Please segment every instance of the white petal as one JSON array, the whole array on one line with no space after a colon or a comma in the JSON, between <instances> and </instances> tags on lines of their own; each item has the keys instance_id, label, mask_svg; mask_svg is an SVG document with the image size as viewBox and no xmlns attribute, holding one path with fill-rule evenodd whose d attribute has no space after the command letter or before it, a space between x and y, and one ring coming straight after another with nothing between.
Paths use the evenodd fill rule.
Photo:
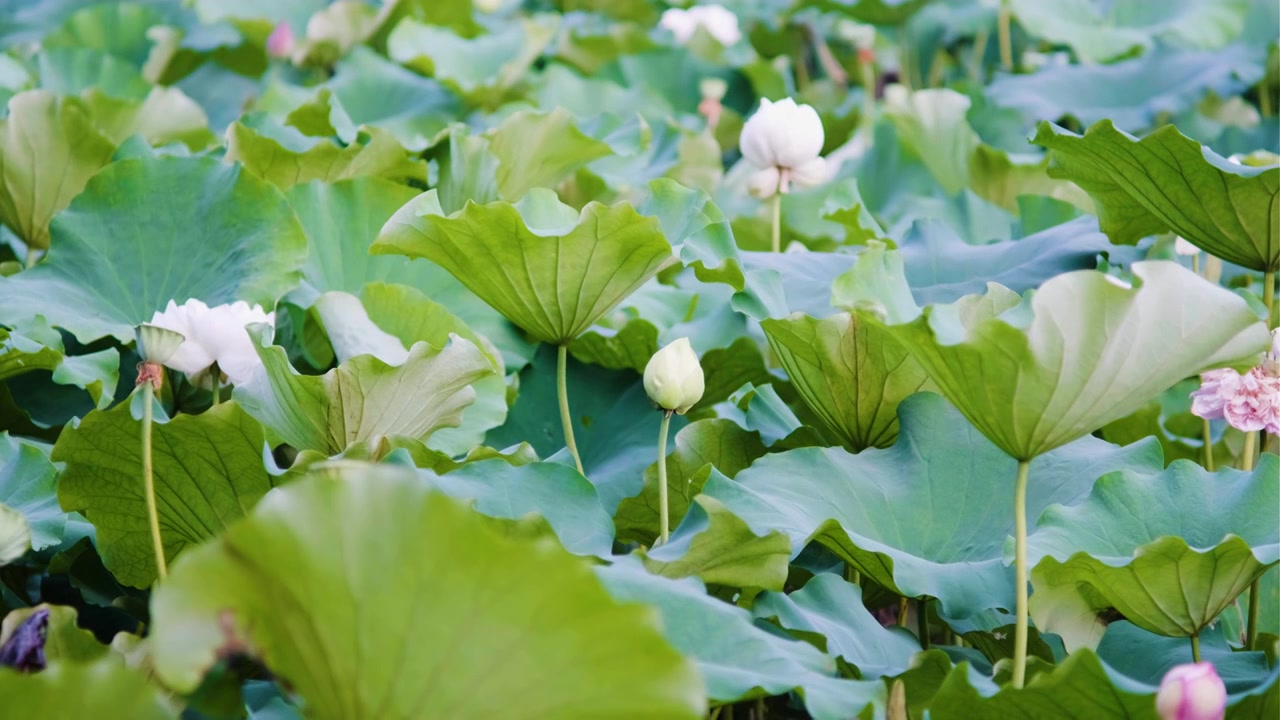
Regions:
<instances>
[{"instance_id":1,"label":"white petal","mask_svg":"<svg viewBox=\"0 0 1280 720\"><path fill-rule=\"evenodd\" d=\"M771 198L778 191L780 178L779 170L775 167L768 167L751 173L747 178L746 183L748 191L752 196L763 199Z\"/></svg>"},{"instance_id":2,"label":"white petal","mask_svg":"<svg viewBox=\"0 0 1280 720\"><path fill-rule=\"evenodd\" d=\"M822 157L817 157L793 169L791 173L791 180L796 184L807 187L812 187L824 183L830 179L831 172L827 162Z\"/></svg>"}]
</instances>

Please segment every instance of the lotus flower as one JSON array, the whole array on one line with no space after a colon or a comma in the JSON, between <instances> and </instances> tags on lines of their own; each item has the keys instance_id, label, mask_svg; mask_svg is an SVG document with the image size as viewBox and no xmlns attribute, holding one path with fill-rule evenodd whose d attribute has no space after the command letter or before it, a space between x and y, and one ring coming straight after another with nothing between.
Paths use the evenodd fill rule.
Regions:
<instances>
[{"instance_id":1,"label":"lotus flower","mask_svg":"<svg viewBox=\"0 0 1280 720\"><path fill-rule=\"evenodd\" d=\"M1177 235L1174 245L1174 250L1177 255L1190 256L1194 256L1200 254L1200 249L1182 237Z\"/></svg>"},{"instance_id":2,"label":"lotus flower","mask_svg":"<svg viewBox=\"0 0 1280 720\"><path fill-rule=\"evenodd\" d=\"M1191 393L1193 414L1205 419L1224 419L1233 427L1246 432L1265 430L1270 434L1280 434L1280 331L1272 330L1273 341L1271 350L1260 364L1243 375L1229 368L1211 370L1201 374L1201 387Z\"/></svg>"},{"instance_id":3,"label":"lotus flower","mask_svg":"<svg viewBox=\"0 0 1280 720\"><path fill-rule=\"evenodd\" d=\"M697 356L687 338L679 338L655 353L645 368L644 377L644 387L650 398L661 409L683 415L702 398L705 387L705 378Z\"/></svg>"},{"instance_id":4,"label":"lotus flower","mask_svg":"<svg viewBox=\"0 0 1280 720\"><path fill-rule=\"evenodd\" d=\"M737 43L742 38L737 16L729 10L719 5L699 5L685 10L673 8L665 11L661 17L660 26L673 34L677 43L684 45L690 41L700 26L722 45L727 47Z\"/></svg>"},{"instance_id":5,"label":"lotus flower","mask_svg":"<svg viewBox=\"0 0 1280 720\"><path fill-rule=\"evenodd\" d=\"M168 367L183 372L192 383L208 388L212 386L211 368L215 365L231 384L242 384L250 379L254 369L261 363L252 340L244 328L253 323L274 324L274 313L266 313L257 304L251 307L243 301L211 307L196 299L190 299L181 306L170 300L163 312L156 312L149 324L180 333L185 339L164 363Z\"/></svg>"},{"instance_id":6,"label":"lotus flower","mask_svg":"<svg viewBox=\"0 0 1280 720\"><path fill-rule=\"evenodd\" d=\"M1224 717L1227 698L1225 686L1211 662L1178 665L1167 672L1162 681L1156 700L1157 710L1162 720L1220 720Z\"/></svg>"},{"instance_id":7,"label":"lotus flower","mask_svg":"<svg viewBox=\"0 0 1280 720\"><path fill-rule=\"evenodd\" d=\"M266 49L269 55L280 58L288 58L292 53L296 43L294 35L288 22L280 22L268 37L266 44Z\"/></svg>"},{"instance_id":8,"label":"lotus flower","mask_svg":"<svg viewBox=\"0 0 1280 720\"><path fill-rule=\"evenodd\" d=\"M814 186L826 181L829 176L826 162L820 155L825 139L822 123L816 111L809 105L797 105L790 97L775 103L763 98L759 108L744 125L740 139L740 148L747 163L759 169L747 179L748 190L757 197L766 198L778 193L787 194L792 182L804 186Z\"/></svg>"}]
</instances>

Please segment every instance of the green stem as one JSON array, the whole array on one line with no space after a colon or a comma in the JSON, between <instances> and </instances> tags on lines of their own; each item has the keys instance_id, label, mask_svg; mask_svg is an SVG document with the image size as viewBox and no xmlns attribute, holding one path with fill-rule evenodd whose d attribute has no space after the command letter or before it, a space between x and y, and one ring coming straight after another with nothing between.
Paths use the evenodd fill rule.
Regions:
<instances>
[{"instance_id":1,"label":"green stem","mask_svg":"<svg viewBox=\"0 0 1280 720\"><path fill-rule=\"evenodd\" d=\"M1190 636L1193 661L1199 663L1201 660L1200 644L1198 634Z\"/></svg>"},{"instance_id":2,"label":"green stem","mask_svg":"<svg viewBox=\"0 0 1280 720\"><path fill-rule=\"evenodd\" d=\"M1280 313L1275 306L1275 295L1276 275L1276 271L1265 271L1263 279L1264 286L1263 291L1263 303L1268 313L1268 329L1274 329L1280 325Z\"/></svg>"},{"instance_id":3,"label":"green stem","mask_svg":"<svg viewBox=\"0 0 1280 720\"><path fill-rule=\"evenodd\" d=\"M1269 117L1272 113L1270 94L1269 88L1265 80L1260 83L1258 88L1259 92L1259 110L1262 117Z\"/></svg>"},{"instance_id":4,"label":"green stem","mask_svg":"<svg viewBox=\"0 0 1280 720\"><path fill-rule=\"evenodd\" d=\"M1006 71L1013 72L1013 59L1011 39L1011 15L1007 0L1002 0L998 12L998 32L1001 63Z\"/></svg>"},{"instance_id":5,"label":"green stem","mask_svg":"<svg viewBox=\"0 0 1280 720\"><path fill-rule=\"evenodd\" d=\"M898 615L896 623L898 627L906 627L908 611L908 598L902 596L899 601L898 610Z\"/></svg>"},{"instance_id":6,"label":"green stem","mask_svg":"<svg viewBox=\"0 0 1280 720\"><path fill-rule=\"evenodd\" d=\"M153 406L154 389L150 380L143 383L143 400L144 406L141 433L142 468L145 498L158 578L162 582L167 576L167 568L159 523L152 464L152 441Z\"/></svg>"},{"instance_id":7,"label":"green stem","mask_svg":"<svg viewBox=\"0 0 1280 720\"><path fill-rule=\"evenodd\" d=\"M567 384L567 345L558 345L557 379L559 407L566 446L573 458L578 472L585 476L585 472L580 457L574 436L573 428L568 399Z\"/></svg>"},{"instance_id":8,"label":"green stem","mask_svg":"<svg viewBox=\"0 0 1280 720\"><path fill-rule=\"evenodd\" d=\"M1202 420L1204 449L1204 466L1207 471L1214 472L1214 462L1211 432L1211 425L1208 419Z\"/></svg>"},{"instance_id":9,"label":"green stem","mask_svg":"<svg viewBox=\"0 0 1280 720\"><path fill-rule=\"evenodd\" d=\"M211 369L212 396L211 407L215 407L219 405L220 401L221 388L220 371L216 364Z\"/></svg>"},{"instance_id":10,"label":"green stem","mask_svg":"<svg viewBox=\"0 0 1280 720\"><path fill-rule=\"evenodd\" d=\"M725 706L720 706L711 710L709 714L709 720L717 720L722 711Z\"/></svg>"},{"instance_id":11,"label":"green stem","mask_svg":"<svg viewBox=\"0 0 1280 720\"><path fill-rule=\"evenodd\" d=\"M919 637L919 641L923 650L930 650L930 633L928 617L928 598L922 596L917 603L917 629Z\"/></svg>"},{"instance_id":12,"label":"green stem","mask_svg":"<svg viewBox=\"0 0 1280 720\"><path fill-rule=\"evenodd\" d=\"M659 544L665 545L669 538L669 492L666 467L666 453L669 428L672 411L664 411L660 426L658 440L658 475L660 511L660 531Z\"/></svg>"},{"instance_id":13,"label":"green stem","mask_svg":"<svg viewBox=\"0 0 1280 720\"><path fill-rule=\"evenodd\" d=\"M1200 262L1200 254L1198 253L1192 256L1192 269L1197 275L1201 275Z\"/></svg>"},{"instance_id":14,"label":"green stem","mask_svg":"<svg viewBox=\"0 0 1280 720\"><path fill-rule=\"evenodd\" d=\"M977 82L983 83L985 78L984 68L986 51L989 41L989 32L984 28L977 33L973 47L972 72Z\"/></svg>"},{"instance_id":15,"label":"green stem","mask_svg":"<svg viewBox=\"0 0 1280 720\"><path fill-rule=\"evenodd\" d=\"M39 252L37 248L28 246L27 250L26 259L26 267L29 268L33 267L38 262L39 256Z\"/></svg>"},{"instance_id":16,"label":"green stem","mask_svg":"<svg viewBox=\"0 0 1280 720\"><path fill-rule=\"evenodd\" d=\"M860 571L855 568L846 562L845 567L845 580L856 585L860 585Z\"/></svg>"},{"instance_id":17,"label":"green stem","mask_svg":"<svg viewBox=\"0 0 1280 720\"><path fill-rule=\"evenodd\" d=\"M1025 681L1028 641L1028 590L1026 497L1029 469L1029 460L1019 460L1015 491L1015 571L1016 593L1016 619L1013 676L1012 682L1015 689L1022 689Z\"/></svg>"},{"instance_id":18,"label":"green stem","mask_svg":"<svg viewBox=\"0 0 1280 720\"><path fill-rule=\"evenodd\" d=\"M766 715L765 698L761 697L756 698L755 711L755 720L764 720Z\"/></svg>"},{"instance_id":19,"label":"green stem","mask_svg":"<svg viewBox=\"0 0 1280 720\"><path fill-rule=\"evenodd\" d=\"M1246 432L1245 437L1241 460L1241 470L1248 472L1252 471L1254 466L1254 455L1256 443L1257 432Z\"/></svg>"},{"instance_id":20,"label":"green stem","mask_svg":"<svg viewBox=\"0 0 1280 720\"><path fill-rule=\"evenodd\" d=\"M779 188L771 200L771 245L773 253L777 253L781 251L781 202L782 194Z\"/></svg>"},{"instance_id":21,"label":"green stem","mask_svg":"<svg viewBox=\"0 0 1280 720\"><path fill-rule=\"evenodd\" d=\"M1251 651L1259 649L1257 645L1258 628L1260 595L1260 579L1256 579L1250 584L1249 597L1249 604L1246 637L1246 649Z\"/></svg>"},{"instance_id":22,"label":"green stem","mask_svg":"<svg viewBox=\"0 0 1280 720\"><path fill-rule=\"evenodd\" d=\"M876 104L876 74L873 62L864 60L859 63L860 78L864 92L861 123L868 135L868 141L873 133Z\"/></svg>"}]
</instances>

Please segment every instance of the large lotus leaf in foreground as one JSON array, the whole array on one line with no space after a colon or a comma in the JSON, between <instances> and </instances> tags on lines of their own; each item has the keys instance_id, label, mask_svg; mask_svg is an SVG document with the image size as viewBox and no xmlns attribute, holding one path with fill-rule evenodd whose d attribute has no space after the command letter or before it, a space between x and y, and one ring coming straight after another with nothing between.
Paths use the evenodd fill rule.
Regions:
<instances>
[{"instance_id":1,"label":"large lotus leaf in foreground","mask_svg":"<svg viewBox=\"0 0 1280 720\"><path fill-rule=\"evenodd\" d=\"M474 344L454 334L445 348L438 349L425 342L415 343L398 365L391 365L372 354L359 355L318 377L301 375L290 366L285 349L270 344L258 326L250 326L263 364L249 382L236 388L234 397L278 439L299 450L313 450L330 455L339 453L356 443L375 442L385 437L401 436L424 441L439 428L459 426L464 410L474 402L476 394L471 384L494 373L493 362Z\"/></svg>"},{"instance_id":2,"label":"large lotus leaf in foreground","mask_svg":"<svg viewBox=\"0 0 1280 720\"><path fill-rule=\"evenodd\" d=\"M51 222L52 245L48 254L36 267L0 281L0 320L10 323L38 312L85 343L108 334L124 342L133 341L135 325L148 320L169 302L196 298L213 305L243 300L271 308L279 296L296 286L307 243L297 219L278 189L214 158L141 157L113 163L93 177L80 195Z\"/></svg>"},{"instance_id":3,"label":"large lotus leaf in foreground","mask_svg":"<svg viewBox=\"0 0 1280 720\"><path fill-rule=\"evenodd\" d=\"M1207 282L1173 262L1135 262L1133 287L1127 287L1096 271L1078 271L1056 276L1025 298L992 283L985 295L967 296L950 305L930 306L912 322L888 327L907 345L945 396L994 443L1014 458L1027 460L1080 437L1130 413L1173 384L1204 369L1241 362L1248 364L1269 345L1270 335L1242 297Z\"/></svg>"},{"instance_id":4,"label":"large lotus leaf in foreground","mask_svg":"<svg viewBox=\"0 0 1280 720\"><path fill-rule=\"evenodd\" d=\"M9 101L8 117L0 121L0 223L7 226L31 248L49 248L49 221L55 214L64 209L83 188L91 176L109 162L116 145L94 128L90 110L78 97L61 98L48 90L33 90L16 95Z\"/></svg>"},{"instance_id":5,"label":"large lotus leaf in foreground","mask_svg":"<svg viewBox=\"0 0 1280 720\"><path fill-rule=\"evenodd\" d=\"M1072 180L1086 190L1094 199L1103 231L1116 242L1132 244L1149 235L1173 232L1223 260L1261 271L1280 271L1280 167L1257 168L1233 164L1179 132L1174 126L1166 126L1139 140L1104 120L1090 127L1082 137L1049 123L1042 123L1032 141L1050 149L1054 163L1050 170L1051 175Z\"/></svg>"},{"instance_id":6,"label":"large lotus leaf in foreground","mask_svg":"<svg viewBox=\"0 0 1280 720\"><path fill-rule=\"evenodd\" d=\"M199 415L180 414L169 422L152 425L153 461L160 529L166 557L171 560L189 547L208 541L249 511L275 483L262 464L265 441L263 427L235 403L230 401ZM141 477L142 458L140 450L141 424L131 413L127 401L106 412L91 412L77 425L64 430L53 450L53 460L67 464L58 481L57 496L64 509L82 512L97 530L97 547L107 568L124 584L146 588L157 578Z\"/></svg>"},{"instance_id":7,"label":"large lotus leaf in foreground","mask_svg":"<svg viewBox=\"0 0 1280 720\"><path fill-rule=\"evenodd\" d=\"M1273 510L1280 505L1280 457L1265 453L1253 473L1227 469L1211 474L1190 461L1177 461L1162 473L1119 472L1102 477L1087 500L1073 507L1050 506L1040 517L1038 529L1027 539L1034 591L1029 607L1039 629L1061 634L1068 648L1096 645L1102 633L1098 612L1115 607L1131 622L1151 632L1174 637L1195 636L1217 618L1264 570L1280 561L1280 533Z\"/></svg>"},{"instance_id":8,"label":"large lotus leaf in foreground","mask_svg":"<svg viewBox=\"0 0 1280 720\"><path fill-rule=\"evenodd\" d=\"M4 698L5 717L59 719L105 717L129 718L133 720L170 720L179 716L176 710L167 703L160 691L140 672L127 668L119 658L114 656L103 658L90 664L55 663L41 672L28 674L0 667L0 697Z\"/></svg>"},{"instance_id":9,"label":"large lotus leaf in foreground","mask_svg":"<svg viewBox=\"0 0 1280 720\"><path fill-rule=\"evenodd\" d=\"M643 217L628 205L588 204L580 213L560 202L550 190L534 190L516 205L502 202L468 206L444 216L434 191L429 191L406 204L387 223L370 252L424 257L445 268L481 298L540 341L562 346L576 337L674 259L656 218Z\"/></svg>"},{"instance_id":10,"label":"large lotus leaf in foreground","mask_svg":"<svg viewBox=\"0 0 1280 720\"><path fill-rule=\"evenodd\" d=\"M485 718L701 717L705 712L704 692L696 668L663 640L654 610L610 598L587 564L546 541L499 539L481 517L414 478L373 474L367 477L314 477L302 479L267 496L251 516L177 563L152 600L153 659L164 684L189 693L225 652L251 652L306 702L309 716L316 719Z\"/></svg>"},{"instance_id":11,"label":"large lotus leaf in foreground","mask_svg":"<svg viewBox=\"0 0 1280 720\"><path fill-rule=\"evenodd\" d=\"M614 598L654 606L660 611L665 635L676 648L697 662L706 683L706 693L715 704L798 691L810 716L818 720L841 720L860 716L869 705L881 706L885 698L885 686L877 681L856 681L838 677L835 660L806 642L795 639L768 624L754 623L748 611L709 596L701 582L693 578L673 580L645 573L631 558L619 558L613 566L598 568L597 574Z\"/></svg>"},{"instance_id":12,"label":"large lotus leaf in foreground","mask_svg":"<svg viewBox=\"0 0 1280 720\"><path fill-rule=\"evenodd\" d=\"M1014 605L1013 572L1003 563L1005 539L1013 532L1013 519L1003 499L1012 496L1016 463L987 439L939 396L921 392L899 405L901 431L896 443L888 449L869 449L855 456L839 448L803 448L762 457L731 481L714 472L702 492L718 499L760 536L777 529L790 537L793 554L797 554L813 539L882 585L905 596L938 598L939 613L955 621L970 620L990 609L1011 609ZM1163 465L1158 443L1152 440L1121 448L1090 437L1034 459L1030 470L1037 480L1028 491L1033 516L1052 503L1071 503L1086 495L1097 477L1117 468L1156 470Z\"/></svg>"}]
</instances>

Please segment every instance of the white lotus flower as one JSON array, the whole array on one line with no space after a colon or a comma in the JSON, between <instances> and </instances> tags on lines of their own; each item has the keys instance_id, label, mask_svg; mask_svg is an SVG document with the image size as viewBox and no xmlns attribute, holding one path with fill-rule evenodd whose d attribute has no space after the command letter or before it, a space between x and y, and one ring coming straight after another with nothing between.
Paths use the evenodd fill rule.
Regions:
<instances>
[{"instance_id":1,"label":"white lotus flower","mask_svg":"<svg viewBox=\"0 0 1280 720\"><path fill-rule=\"evenodd\" d=\"M807 105L797 105L790 97L775 103L763 98L759 109L745 122L739 142L744 159L758 170L747 180L748 188L756 197L767 198L776 193L787 193L792 182L804 186L814 186L826 181L830 174L826 162L820 155L825 139L823 126L815 109Z\"/></svg>"},{"instance_id":2,"label":"white lotus flower","mask_svg":"<svg viewBox=\"0 0 1280 720\"><path fill-rule=\"evenodd\" d=\"M274 326L274 313L264 312L257 304L251 307L243 301L211 307L196 299L190 299L181 306L170 300L163 312L156 312L149 324L180 333L185 339L175 352L163 363L169 368L183 372L193 384L208 388L213 387L209 371L215 363L220 371L230 383L238 385L247 382L261 362L246 328L249 324L264 323Z\"/></svg>"},{"instance_id":3,"label":"white lotus flower","mask_svg":"<svg viewBox=\"0 0 1280 720\"><path fill-rule=\"evenodd\" d=\"M644 376L644 387L651 400L662 409L683 415L702 398L705 388L705 378L697 356L688 339L682 337L670 343L653 355L645 369Z\"/></svg>"},{"instance_id":4,"label":"white lotus flower","mask_svg":"<svg viewBox=\"0 0 1280 720\"><path fill-rule=\"evenodd\" d=\"M735 44L742 38L737 16L729 10L719 5L698 5L685 10L673 8L665 11L661 17L660 26L671 32L678 44L687 44L700 26L723 46L727 47Z\"/></svg>"}]
</instances>

